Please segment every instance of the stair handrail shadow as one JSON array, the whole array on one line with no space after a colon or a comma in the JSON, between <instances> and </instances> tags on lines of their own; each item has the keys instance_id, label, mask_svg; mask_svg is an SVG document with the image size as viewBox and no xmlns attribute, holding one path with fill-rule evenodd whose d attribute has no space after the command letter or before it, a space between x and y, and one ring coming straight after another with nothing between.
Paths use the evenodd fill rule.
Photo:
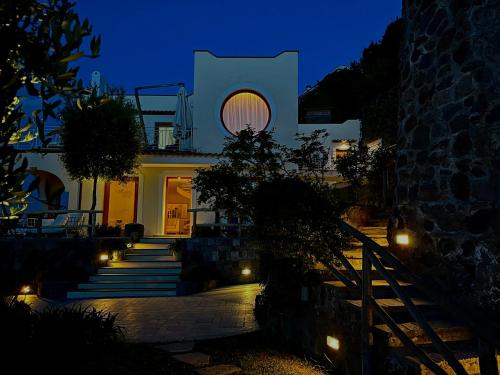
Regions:
<instances>
[{"instance_id":1,"label":"stair handrail shadow","mask_svg":"<svg viewBox=\"0 0 500 375\"><path fill-rule=\"evenodd\" d=\"M484 317L477 317L470 309L464 310L463 306L457 307L447 296L426 287L427 283L403 264L398 258L360 231L339 218L339 228L345 233L355 238L363 244L363 258L362 275L359 274L340 251L335 251L334 255L346 269L352 280L346 276L331 263L329 267L336 278L349 288L362 293L362 353L363 373L369 373L371 368L370 349L372 340L371 333L373 322L373 312L385 323L411 353L419 359L421 363L437 374L447 374L444 370L436 363L403 332L392 318L372 295L371 269L373 265L395 294L400 298L408 312L431 340L434 346L457 374L467 374L463 366L431 326L425 317L380 260L377 255L394 270L399 277L411 283L429 299L448 313L455 319L460 321L468 327L474 335L478 337L480 345L479 358L481 373L497 373L497 363L494 349L499 347L498 337L494 334L499 331L497 323L493 322L484 323Z\"/></svg>"}]
</instances>

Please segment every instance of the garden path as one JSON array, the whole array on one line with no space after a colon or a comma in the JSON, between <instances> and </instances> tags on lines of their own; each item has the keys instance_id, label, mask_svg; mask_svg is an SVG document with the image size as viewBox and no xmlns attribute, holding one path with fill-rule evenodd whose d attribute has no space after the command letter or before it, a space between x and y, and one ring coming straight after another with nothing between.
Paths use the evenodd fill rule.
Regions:
<instances>
[{"instance_id":1,"label":"garden path","mask_svg":"<svg viewBox=\"0 0 500 375\"><path fill-rule=\"evenodd\" d=\"M253 313L255 297L260 290L259 284L245 284L221 288L189 296L140 298L92 299L67 302L55 302L41 299L28 295L26 301L32 304L33 309L40 310L52 305L65 306L81 305L84 307L88 306L118 314L117 321L125 330L125 336L128 341L147 343L161 343L189 341L230 336L254 331L259 328Z\"/></svg>"}]
</instances>

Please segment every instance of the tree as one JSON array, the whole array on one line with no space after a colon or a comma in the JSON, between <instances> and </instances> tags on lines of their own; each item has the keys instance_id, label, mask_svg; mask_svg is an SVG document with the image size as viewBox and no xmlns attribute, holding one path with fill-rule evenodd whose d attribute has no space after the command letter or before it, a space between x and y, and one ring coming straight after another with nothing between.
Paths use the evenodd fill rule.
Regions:
<instances>
[{"instance_id":1,"label":"tree","mask_svg":"<svg viewBox=\"0 0 500 375\"><path fill-rule=\"evenodd\" d=\"M352 145L347 155L336 159L334 163L337 171L351 186L351 190L354 194L353 200L357 201L359 192L363 186L367 186L371 195L371 200L375 200L383 204L391 204L391 193L394 188L394 184L393 177L391 173L394 168L393 164L395 156L395 148L381 146L374 150L370 150L362 144L357 146Z\"/></svg>"},{"instance_id":2,"label":"tree","mask_svg":"<svg viewBox=\"0 0 500 375\"><path fill-rule=\"evenodd\" d=\"M210 205L214 209L224 210L228 215L243 218L248 218L252 216L251 200L257 186L263 182L287 173L284 148L275 142L270 132L263 131L257 132L249 127L238 133L236 137L226 139L221 155L221 161L210 168L197 170L197 175L193 180L194 186L200 193L198 200L201 203Z\"/></svg>"},{"instance_id":3,"label":"tree","mask_svg":"<svg viewBox=\"0 0 500 375\"><path fill-rule=\"evenodd\" d=\"M328 155L320 140L325 136L324 132L315 132L307 136L298 134L299 148L290 148L277 144L272 137L272 133L263 131L255 133L250 127L238 133L236 137L227 139L223 149L221 161L210 168L197 170L197 175L193 180L196 190L200 192L198 203L210 205L212 209L221 210L252 222L253 228L250 233L259 243L261 250L261 269L269 275L271 282L266 286L267 296L274 301L295 302L288 299L286 292L295 292L294 288L282 288L283 284L302 282L317 260L331 262L335 252L343 248L343 237L338 228L338 218L345 207L335 188L323 179ZM286 268L289 272L281 272Z\"/></svg>"},{"instance_id":4,"label":"tree","mask_svg":"<svg viewBox=\"0 0 500 375\"><path fill-rule=\"evenodd\" d=\"M364 50L359 61L352 62L349 67L337 69L326 76L311 90L303 95L299 103L299 114L302 120L306 108L330 108L333 122L343 122L349 119L360 119L362 126L362 137L364 141L370 141L378 138L382 138L386 146L395 143L398 128L399 88L400 75L399 66L399 59L403 30L402 20L398 19L388 25L381 41L372 43Z\"/></svg>"},{"instance_id":5,"label":"tree","mask_svg":"<svg viewBox=\"0 0 500 375\"><path fill-rule=\"evenodd\" d=\"M4 171L0 175L0 202L1 210L0 217L13 219L26 207L26 198L28 193L23 191L22 186L26 175L27 159L21 159L15 147L17 143L33 139L37 134L31 130L35 124L39 137L45 145L51 140L45 138L44 121L49 117L55 117L55 110L61 103L61 97L72 95L82 89L81 81L77 81L78 67L69 65L85 55L81 48L83 41L92 34L92 29L87 19L81 21L74 11L74 4L66 0L50 0L43 3L35 0L5 0L0 6L0 38L2 45L0 52L0 168ZM23 95L39 97L43 109L36 110L30 115L24 113L21 100ZM100 37L92 37L90 43L91 57L97 57L100 46Z\"/></svg>"},{"instance_id":6,"label":"tree","mask_svg":"<svg viewBox=\"0 0 500 375\"><path fill-rule=\"evenodd\" d=\"M61 160L71 177L78 180L93 179L93 193L91 210L95 210L96 202L96 191L98 179L115 180L123 181L127 175L132 174L139 163L138 159L142 146L141 129L136 117L136 110L132 103L126 99L122 93L112 97L98 97L94 92L91 96L69 100L62 113L63 123L61 132L62 148Z\"/></svg>"}]
</instances>

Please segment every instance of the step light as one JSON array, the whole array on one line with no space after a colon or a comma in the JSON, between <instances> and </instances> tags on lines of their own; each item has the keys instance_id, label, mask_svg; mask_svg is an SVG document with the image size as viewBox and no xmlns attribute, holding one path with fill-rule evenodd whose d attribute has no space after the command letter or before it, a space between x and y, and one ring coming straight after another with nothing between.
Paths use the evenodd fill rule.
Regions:
<instances>
[{"instance_id":1,"label":"step light","mask_svg":"<svg viewBox=\"0 0 500 375\"><path fill-rule=\"evenodd\" d=\"M107 262L109 259L109 255L107 253L103 253L99 256L99 260L102 262Z\"/></svg>"},{"instance_id":2,"label":"step light","mask_svg":"<svg viewBox=\"0 0 500 375\"><path fill-rule=\"evenodd\" d=\"M403 246L408 246L410 243L410 239L408 233L401 232L396 234L396 244Z\"/></svg>"},{"instance_id":3,"label":"step light","mask_svg":"<svg viewBox=\"0 0 500 375\"><path fill-rule=\"evenodd\" d=\"M241 274L244 276L248 276L251 275L251 269L247 268L245 268L241 270Z\"/></svg>"},{"instance_id":4,"label":"step light","mask_svg":"<svg viewBox=\"0 0 500 375\"><path fill-rule=\"evenodd\" d=\"M327 346L336 351L338 351L340 348L340 342L338 338L331 336L327 336Z\"/></svg>"}]
</instances>

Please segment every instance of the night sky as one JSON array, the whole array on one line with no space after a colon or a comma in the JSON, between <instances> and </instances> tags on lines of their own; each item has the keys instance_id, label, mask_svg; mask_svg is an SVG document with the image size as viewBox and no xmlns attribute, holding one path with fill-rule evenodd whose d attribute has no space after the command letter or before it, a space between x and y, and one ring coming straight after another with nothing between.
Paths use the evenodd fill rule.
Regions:
<instances>
[{"instance_id":1,"label":"night sky","mask_svg":"<svg viewBox=\"0 0 500 375\"><path fill-rule=\"evenodd\" d=\"M100 70L111 85L125 88L129 93L135 86L175 82L185 82L190 92L193 87L193 49L208 50L219 56L272 56L286 49L299 50L299 92L302 93L306 85L312 85L338 66L348 64L359 57L364 47L381 38L387 24L398 17L401 12L401 0L249 0L77 0L77 10L82 18L88 17L96 32L102 35L101 57L94 60L80 60L81 71L80 76L87 83L93 70Z\"/></svg>"}]
</instances>

